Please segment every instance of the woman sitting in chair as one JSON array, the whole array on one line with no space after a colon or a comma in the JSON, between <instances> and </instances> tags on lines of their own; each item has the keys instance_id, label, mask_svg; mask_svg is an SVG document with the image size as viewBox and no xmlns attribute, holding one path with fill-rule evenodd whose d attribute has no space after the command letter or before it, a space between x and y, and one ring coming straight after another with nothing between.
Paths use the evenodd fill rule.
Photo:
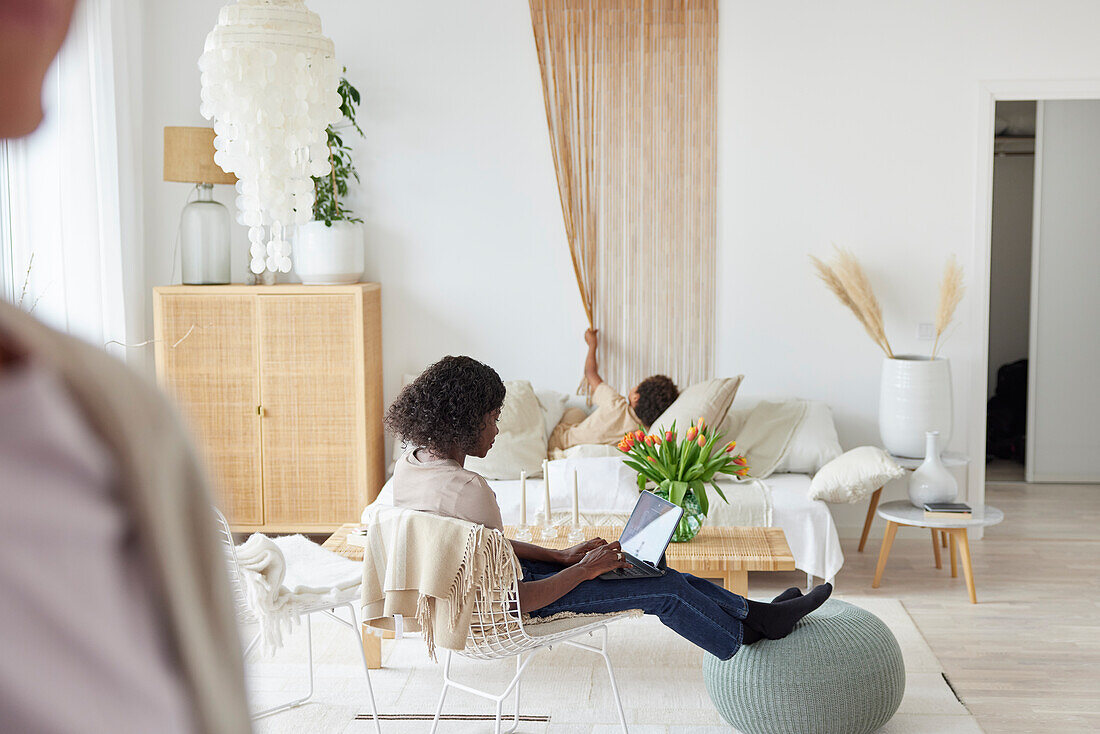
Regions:
<instances>
[{"instance_id":1,"label":"woman sitting in chair","mask_svg":"<svg viewBox=\"0 0 1100 734\"><path fill-rule=\"evenodd\" d=\"M662 576L645 578L599 579L602 573L628 567L618 543L597 538L565 550L554 550L514 540L510 542L524 572L519 585L520 610L534 616L548 616L559 612L608 613L636 609L658 616L666 626L722 660L731 658L741 646L763 639L780 639L791 632L798 620L825 602L833 587L825 583L803 596L797 588L788 589L770 603L754 602L702 579L670 569ZM494 443L506 389L495 370L471 358L447 356L424 371L416 380L403 389L386 414L386 425L414 448L398 459L393 478L393 502L397 506L448 516L502 530L503 524L494 493L481 475L463 468L466 456L484 457Z\"/></svg>"}]
</instances>

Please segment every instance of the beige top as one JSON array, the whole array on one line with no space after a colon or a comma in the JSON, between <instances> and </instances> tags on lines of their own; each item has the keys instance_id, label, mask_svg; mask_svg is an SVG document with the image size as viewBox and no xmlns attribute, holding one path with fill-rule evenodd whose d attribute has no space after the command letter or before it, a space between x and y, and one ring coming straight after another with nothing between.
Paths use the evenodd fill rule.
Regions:
<instances>
[{"instance_id":1,"label":"beige top","mask_svg":"<svg viewBox=\"0 0 1100 734\"><path fill-rule=\"evenodd\" d=\"M174 661L190 701L194 729L205 734L244 734L252 731L247 705L241 648L223 551L216 542L209 490L188 438L168 401L154 388L105 351L42 326L25 313L0 301L0 336L36 362L54 371L87 425L114 462L118 500L133 522L132 541L148 566L156 612L168 639L166 654ZM29 560L23 568L34 569L37 548L43 543L63 543L66 531L55 528L53 534L23 547ZM11 487L0 480L0 496L22 490L33 491L34 487ZM80 615L80 600L70 597L70 606ZM36 505L38 512L51 512L47 505ZM10 523L20 519L5 516Z\"/></svg>"},{"instance_id":2,"label":"beige top","mask_svg":"<svg viewBox=\"0 0 1100 734\"><path fill-rule=\"evenodd\" d=\"M549 442L550 449L564 449L583 444L594 444L615 445L627 432L642 428L642 423L631 407L627 399L620 395L605 383L601 383L594 391L592 397L596 410L578 423L572 424L565 420L556 427Z\"/></svg>"},{"instance_id":3,"label":"beige top","mask_svg":"<svg viewBox=\"0 0 1100 734\"><path fill-rule=\"evenodd\" d=\"M393 477L393 505L464 520L502 531L503 523L495 495L484 478L475 472L466 469L452 459L439 459L422 448L405 452L396 464Z\"/></svg>"},{"instance_id":4,"label":"beige top","mask_svg":"<svg viewBox=\"0 0 1100 734\"><path fill-rule=\"evenodd\" d=\"M0 459L4 504L0 529L0 627L5 633L4 654L0 656L0 703L5 731L108 732L195 732L189 697L171 654L168 624L159 610L152 572L135 540L135 519L118 494L116 461L92 430L55 372L43 365L30 362L0 371Z\"/></svg>"}]
</instances>

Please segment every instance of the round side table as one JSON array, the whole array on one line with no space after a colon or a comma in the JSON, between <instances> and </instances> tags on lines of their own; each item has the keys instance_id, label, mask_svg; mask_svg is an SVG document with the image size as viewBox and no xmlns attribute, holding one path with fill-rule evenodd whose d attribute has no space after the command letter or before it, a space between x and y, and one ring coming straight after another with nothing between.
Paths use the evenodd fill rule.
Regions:
<instances>
[{"instance_id":1,"label":"round side table","mask_svg":"<svg viewBox=\"0 0 1100 734\"><path fill-rule=\"evenodd\" d=\"M872 492L869 503L858 547L858 552L863 552L882 492L883 486ZM963 467L965 474L965 469L969 464L969 459L966 455L952 452L943 452L940 459L948 469ZM923 463L924 459L901 457L888 453L887 455L901 467L908 470L915 470ZM942 534L943 544L946 548L946 534ZM937 568L941 567L937 562Z\"/></svg>"},{"instance_id":2,"label":"round side table","mask_svg":"<svg viewBox=\"0 0 1100 734\"><path fill-rule=\"evenodd\" d=\"M923 509L914 506L906 500L887 502L877 508L877 515L887 521L887 525L871 587L878 589L897 529L901 525L930 528L937 569L942 567L939 540L936 535L938 531L947 533L954 542L950 543L951 577L957 577L956 546L961 560L971 603L977 603L967 532L968 528L990 526L1000 523L1004 519L1003 511L987 505L983 509L975 510L971 518L925 518Z\"/></svg>"}]
</instances>

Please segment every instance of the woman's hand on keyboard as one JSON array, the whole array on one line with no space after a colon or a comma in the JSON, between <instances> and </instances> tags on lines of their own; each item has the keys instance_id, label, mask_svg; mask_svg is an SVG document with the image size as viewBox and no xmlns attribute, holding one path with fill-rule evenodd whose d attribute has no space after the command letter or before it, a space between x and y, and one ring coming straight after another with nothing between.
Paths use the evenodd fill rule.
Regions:
<instances>
[{"instance_id":1,"label":"woman's hand on keyboard","mask_svg":"<svg viewBox=\"0 0 1100 734\"><path fill-rule=\"evenodd\" d=\"M618 541L599 546L587 552L577 565L577 567L583 569L588 580L594 579L606 572L629 567L632 565L623 556L619 542Z\"/></svg>"},{"instance_id":2,"label":"woman's hand on keyboard","mask_svg":"<svg viewBox=\"0 0 1100 734\"><path fill-rule=\"evenodd\" d=\"M557 561L563 565L570 566L579 563L585 556L590 551L607 544L605 540L598 537L572 547L558 551L558 557Z\"/></svg>"}]
</instances>

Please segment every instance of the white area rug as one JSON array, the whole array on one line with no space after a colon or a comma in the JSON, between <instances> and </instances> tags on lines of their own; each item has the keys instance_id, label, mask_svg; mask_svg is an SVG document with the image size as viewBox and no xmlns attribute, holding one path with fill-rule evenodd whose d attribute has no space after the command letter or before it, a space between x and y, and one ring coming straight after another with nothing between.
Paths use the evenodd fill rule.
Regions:
<instances>
[{"instance_id":1,"label":"white area rug","mask_svg":"<svg viewBox=\"0 0 1100 734\"><path fill-rule=\"evenodd\" d=\"M702 679L700 650L663 627L654 617L618 622L609 627L609 647L631 734L729 734L735 731L722 720L710 701ZM521 715L540 719L520 722L518 732L601 734L621 731L601 657L562 645L541 653L529 666L522 682ZM317 674L315 702L256 722L257 733L373 732L373 722L355 718L370 711L360 660L350 632L332 621L315 616L313 628ZM880 732L884 734L974 734L982 731L944 680L939 662L898 600L852 596L838 596L875 614L892 630L901 645L907 673L906 691L898 713ZM441 665L430 662L419 639L411 638L383 643L384 668L370 673L380 711L384 714L433 714L441 687ZM270 660L254 652L249 661L253 708L267 707L306 693L306 633L300 628L288 637L286 647ZM456 657L451 669L457 679L503 690L514 669L514 661L482 662ZM447 714L492 715L492 702L452 689L443 710ZM441 723L439 733L493 732L492 721L451 720ZM429 720L382 720L382 732L427 732Z\"/></svg>"}]
</instances>

